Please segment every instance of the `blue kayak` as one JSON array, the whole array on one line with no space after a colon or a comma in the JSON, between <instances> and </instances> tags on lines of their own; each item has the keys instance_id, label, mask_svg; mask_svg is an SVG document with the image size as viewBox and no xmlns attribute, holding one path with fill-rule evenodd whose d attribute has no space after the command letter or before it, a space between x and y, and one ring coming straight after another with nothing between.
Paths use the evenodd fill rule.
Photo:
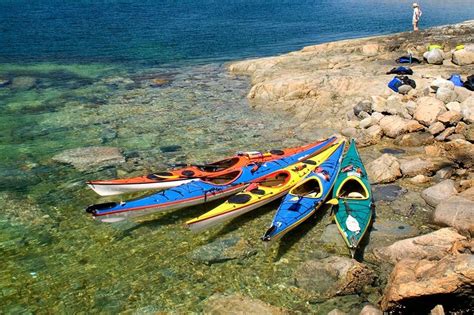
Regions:
<instances>
[{"instance_id":1,"label":"blue kayak","mask_svg":"<svg viewBox=\"0 0 474 315\"><path fill-rule=\"evenodd\" d=\"M345 146L345 142L341 142L337 150L324 162L317 167L295 186L290 191L279 206L271 225L262 238L264 242L272 242L277 240L311 216L323 203L328 196L334 184L340 170L341 162Z\"/></svg>"},{"instance_id":2,"label":"blue kayak","mask_svg":"<svg viewBox=\"0 0 474 315\"><path fill-rule=\"evenodd\" d=\"M157 212L174 210L205 203L234 194L244 189L249 183L256 182L261 178L273 172L306 159L320 153L335 143L336 137L332 138L314 145L306 150L284 158L264 163L254 163L244 167L240 170L235 170L228 173L189 182L173 188L167 189L139 199L119 203L114 202L92 205L87 208L86 212L91 213L94 217L99 218L105 222L115 222L120 221L128 217L135 217Z\"/></svg>"}]
</instances>

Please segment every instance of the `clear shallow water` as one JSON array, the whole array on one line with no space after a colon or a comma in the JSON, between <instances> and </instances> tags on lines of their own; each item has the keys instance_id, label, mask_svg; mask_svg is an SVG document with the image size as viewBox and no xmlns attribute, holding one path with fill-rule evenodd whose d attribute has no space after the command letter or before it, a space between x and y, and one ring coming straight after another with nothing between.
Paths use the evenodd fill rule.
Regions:
<instances>
[{"instance_id":1,"label":"clear shallow water","mask_svg":"<svg viewBox=\"0 0 474 315\"><path fill-rule=\"evenodd\" d=\"M7 313L51 311L70 312L82 310L112 312L131 310L142 312L201 310L201 301L215 292L241 293L277 305L303 311L329 311L336 307L349 310L377 297L377 293L306 303L309 298L294 288L293 269L304 260L326 255L314 249L325 225L310 223L289 236L283 245L266 253L258 242L277 205L271 205L206 234L193 235L184 229L182 223L208 209L201 207L160 215L142 223L132 222L112 226L95 222L83 214L83 207L91 203L105 201L83 186L86 179L137 175L180 161L200 162L214 160L244 149L268 149L300 144L305 140L294 136L295 127L283 114L253 111L244 100L249 87L245 79L236 78L226 73L222 61L284 52L317 42L405 30L410 27L411 11L408 1L303 1L102 1L0 1L0 77L12 81L0 90L0 266L0 310ZM51 160L54 155L68 149L91 145L118 146L129 160L117 167L79 171ZM193 259L193 252L207 243L231 237L244 240L257 250L252 257L209 266ZM470 1L432 2L423 5L425 26L457 22L474 17ZM159 147L179 144L183 148L174 153L163 153ZM163 86L153 87L153 79L165 80Z\"/></svg>"}]
</instances>

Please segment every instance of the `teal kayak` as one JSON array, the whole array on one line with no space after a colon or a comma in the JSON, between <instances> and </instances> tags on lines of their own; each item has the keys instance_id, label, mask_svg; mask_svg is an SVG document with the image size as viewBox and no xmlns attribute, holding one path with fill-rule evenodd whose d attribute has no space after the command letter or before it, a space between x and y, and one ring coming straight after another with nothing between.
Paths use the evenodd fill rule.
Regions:
<instances>
[{"instance_id":1,"label":"teal kayak","mask_svg":"<svg viewBox=\"0 0 474 315\"><path fill-rule=\"evenodd\" d=\"M367 231L372 219L373 213L373 201L371 189L367 173L356 147L355 141L351 140L348 150L342 161L341 168L335 183L333 191L333 198L329 203L333 204L333 209L335 221L342 236L350 250L353 258L363 237Z\"/></svg>"}]
</instances>

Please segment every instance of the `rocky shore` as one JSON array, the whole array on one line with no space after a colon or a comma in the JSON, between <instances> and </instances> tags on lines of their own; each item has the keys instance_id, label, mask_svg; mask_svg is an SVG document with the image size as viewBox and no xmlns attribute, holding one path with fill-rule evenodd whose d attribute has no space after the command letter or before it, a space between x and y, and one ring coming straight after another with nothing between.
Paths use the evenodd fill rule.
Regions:
<instances>
[{"instance_id":1,"label":"rocky shore","mask_svg":"<svg viewBox=\"0 0 474 315\"><path fill-rule=\"evenodd\" d=\"M379 281L384 293L370 301L374 306L369 305L359 314L379 314L383 312L468 313L474 309L472 301L474 278L473 234L474 229L474 92L459 86L448 80L452 74L459 74L463 79L474 74L474 20L455 25L439 27L417 32L335 42L306 47L298 51L279 56L234 62L227 67L232 74L250 76L251 88L247 97L252 106L263 110L283 111L300 126L294 130L294 137L319 129L317 136L337 134L356 139L371 179L376 197L377 217L372 230L362 263L337 256L325 257L304 262L295 273L297 286L307 291L321 290L330 296L361 293L375 281ZM405 86L396 93L386 86L394 75L385 74L397 65L396 58L410 53L421 60L422 64L407 64L415 73L409 77L416 81L416 88ZM382 235L394 218L401 220L410 226L419 226L410 233ZM336 248L344 246L333 232L338 230L329 225L321 236L321 240ZM388 279L379 279L365 263L385 265L391 272ZM441 46L428 52L428 45ZM330 314L346 314L336 309ZM323 288L320 283L327 283L329 287Z\"/></svg>"}]
</instances>

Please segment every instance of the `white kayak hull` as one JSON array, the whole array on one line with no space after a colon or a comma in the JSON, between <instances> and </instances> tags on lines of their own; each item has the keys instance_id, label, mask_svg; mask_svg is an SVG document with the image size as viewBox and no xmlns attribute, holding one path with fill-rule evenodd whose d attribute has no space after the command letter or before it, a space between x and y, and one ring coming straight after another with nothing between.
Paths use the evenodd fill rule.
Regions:
<instances>
[{"instance_id":1,"label":"white kayak hull","mask_svg":"<svg viewBox=\"0 0 474 315\"><path fill-rule=\"evenodd\" d=\"M160 190L175 187L195 180L197 179L181 179L183 180L168 181L152 183L120 184L96 184L88 183L87 185L98 194L102 196L110 196L123 194L137 192L145 190Z\"/></svg>"}]
</instances>

